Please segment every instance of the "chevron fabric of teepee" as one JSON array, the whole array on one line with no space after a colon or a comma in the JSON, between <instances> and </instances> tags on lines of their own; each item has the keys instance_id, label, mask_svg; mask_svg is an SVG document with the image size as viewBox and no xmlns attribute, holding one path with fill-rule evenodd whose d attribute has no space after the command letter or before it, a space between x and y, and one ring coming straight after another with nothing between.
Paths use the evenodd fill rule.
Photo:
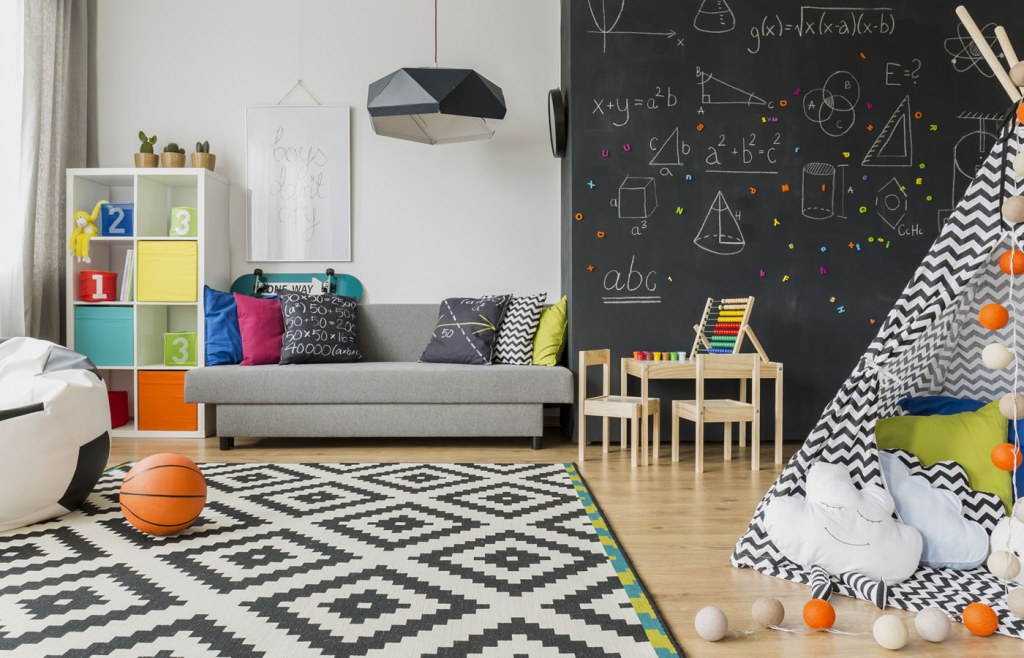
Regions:
<instances>
[{"instance_id":1,"label":"chevron fabric of teepee","mask_svg":"<svg viewBox=\"0 0 1024 658\"><path fill-rule=\"evenodd\" d=\"M1007 140L999 139L867 349L812 431L758 506L749 527L736 544L731 561L734 566L751 568L778 578L809 584L812 574L782 556L768 538L763 523L764 506L773 496L804 495L805 473L818 460L846 465L857 485L882 484L874 432L876 419L901 414L896 402L907 395L948 395L993 401L1013 389L1014 369L988 370L981 362L982 347L996 340L1017 351L1018 362L1024 355L1024 334L1016 346L1011 335L1013 323L995 333L980 327L976 313L983 304L997 302L1006 305L1012 313L1020 313L1024 286L1018 283L1013 304L1009 303L1009 278L998 269L998 256L1010 246L1011 231L1016 230L1018 240L1024 236L1021 225L1013 227L1001 218L1002 195L1019 194L1020 183L1008 163L1024 144L1024 130L1018 125ZM971 602L981 601L993 607L1000 618L999 633L1024 638L1024 621L1010 614L1005 605L1005 585L983 567L967 571L920 567L913 577L890 588L888 605L912 611L936 605L955 617ZM974 507L965 499L966 515L991 529L999 512L993 507ZM835 591L848 596L858 596L852 588L839 581Z\"/></svg>"}]
</instances>

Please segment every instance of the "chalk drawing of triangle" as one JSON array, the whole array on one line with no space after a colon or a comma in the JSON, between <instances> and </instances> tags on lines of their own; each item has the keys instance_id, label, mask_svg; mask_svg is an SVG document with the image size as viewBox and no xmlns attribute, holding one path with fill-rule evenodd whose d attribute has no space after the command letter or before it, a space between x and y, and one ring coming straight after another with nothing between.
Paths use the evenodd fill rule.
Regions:
<instances>
[{"instance_id":1,"label":"chalk drawing of triangle","mask_svg":"<svg viewBox=\"0 0 1024 658\"><path fill-rule=\"evenodd\" d=\"M910 120L910 100L908 94L900 103L888 120L862 160L862 166L889 166L908 167L913 165L913 144Z\"/></svg>"},{"instance_id":2,"label":"chalk drawing of triangle","mask_svg":"<svg viewBox=\"0 0 1024 658\"><path fill-rule=\"evenodd\" d=\"M665 166L682 165L681 156L679 146L679 129L677 126L668 137L664 141L649 163L650 165Z\"/></svg>"},{"instance_id":3,"label":"chalk drawing of triangle","mask_svg":"<svg viewBox=\"0 0 1024 658\"><path fill-rule=\"evenodd\" d=\"M755 94L744 90L719 79L711 74L703 73L701 80L701 104L737 104L750 106L761 105L767 105L767 102Z\"/></svg>"},{"instance_id":4,"label":"chalk drawing of triangle","mask_svg":"<svg viewBox=\"0 0 1024 658\"><path fill-rule=\"evenodd\" d=\"M705 251L718 255L733 255L742 251L745 246L745 240L736 218L720 190L711 205L705 218L698 232L693 241L695 245Z\"/></svg>"}]
</instances>

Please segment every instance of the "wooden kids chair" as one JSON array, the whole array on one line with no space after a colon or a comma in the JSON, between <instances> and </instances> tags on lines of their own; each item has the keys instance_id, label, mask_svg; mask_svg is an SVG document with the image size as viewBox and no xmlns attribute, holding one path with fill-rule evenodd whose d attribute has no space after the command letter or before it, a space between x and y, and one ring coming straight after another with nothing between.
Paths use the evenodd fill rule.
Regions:
<instances>
[{"instance_id":1,"label":"wooden kids chair","mask_svg":"<svg viewBox=\"0 0 1024 658\"><path fill-rule=\"evenodd\" d=\"M603 418L602 430L603 455L609 452L609 418L629 419L632 421L631 464L635 468L638 463L637 447L641 440L642 397L610 395L610 349L581 351L579 355L578 386L578 405L579 411L578 426L579 448L579 462L585 461L586 431L586 416L599 416ZM586 370L588 366L602 365L602 395L588 398L586 394ZM656 451L660 441L660 400L656 398L648 398L649 415L653 415L653 439ZM642 459L644 465L648 464L648 447L644 441ZM620 448L627 448L624 444Z\"/></svg>"},{"instance_id":2,"label":"wooden kids chair","mask_svg":"<svg viewBox=\"0 0 1024 658\"><path fill-rule=\"evenodd\" d=\"M675 400L672 405L672 462L679 461L679 419L682 418L696 422L696 458L695 469L697 473L703 473L704 423L724 423L724 460L731 460L731 426L733 422L751 422L751 434L752 470L759 470L760 444L760 354L696 354L696 400ZM752 383L752 401L748 402L728 399L705 399L705 378L710 379L750 379Z\"/></svg>"}]
</instances>

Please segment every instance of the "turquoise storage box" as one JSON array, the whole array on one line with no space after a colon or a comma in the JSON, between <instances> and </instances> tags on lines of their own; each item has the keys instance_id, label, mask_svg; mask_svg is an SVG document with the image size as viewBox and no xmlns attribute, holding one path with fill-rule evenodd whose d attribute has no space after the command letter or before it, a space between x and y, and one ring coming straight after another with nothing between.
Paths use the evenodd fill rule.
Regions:
<instances>
[{"instance_id":1,"label":"turquoise storage box","mask_svg":"<svg viewBox=\"0 0 1024 658\"><path fill-rule=\"evenodd\" d=\"M75 341L74 350L88 357L97 367L134 366L133 331L133 311L132 307L98 306L75 306Z\"/></svg>"}]
</instances>

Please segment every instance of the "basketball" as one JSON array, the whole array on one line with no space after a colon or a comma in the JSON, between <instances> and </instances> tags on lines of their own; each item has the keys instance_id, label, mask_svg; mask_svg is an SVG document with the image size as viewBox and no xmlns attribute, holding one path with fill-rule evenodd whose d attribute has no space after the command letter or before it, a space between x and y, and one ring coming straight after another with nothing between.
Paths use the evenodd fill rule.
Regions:
<instances>
[{"instance_id":1,"label":"basketball","mask_svg":"<svg viewBox=\"0 0 1024 658\"><path fill-rule=\"evenodd\" d=\"M170 453L161 453L146 458L138 462L125 476L120 491L120 504L123 515L135 528L147 534L160 536L174 534L191 526L199 516L206 502L207 488L205 480L198 466L185 456Z\"/></svg>"}]
</instances>

